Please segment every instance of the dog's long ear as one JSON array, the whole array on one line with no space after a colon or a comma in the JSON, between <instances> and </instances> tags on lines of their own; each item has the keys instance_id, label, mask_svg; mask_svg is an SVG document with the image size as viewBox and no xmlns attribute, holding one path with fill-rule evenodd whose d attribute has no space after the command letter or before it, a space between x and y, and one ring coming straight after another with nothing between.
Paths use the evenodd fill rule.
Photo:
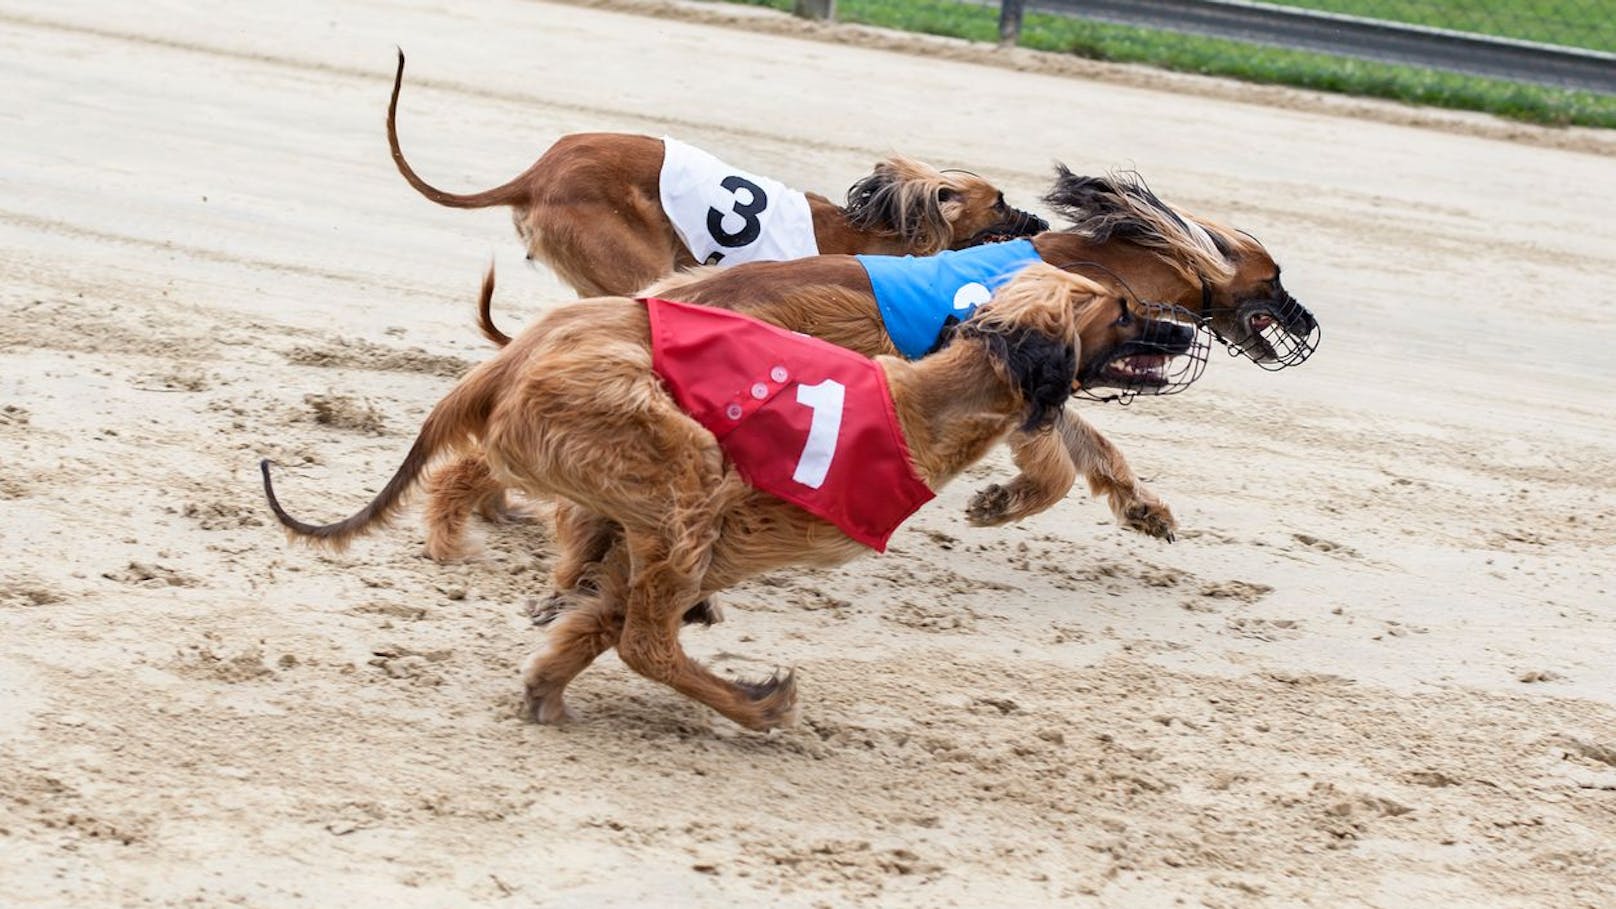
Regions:
<instances>
[{"instance_id":1,"label":"dog's long ear","mask_svg":"<svg viewBox=\"0 0 1616 909\"><path fill-rule=\"evenodd\" d=\"M1026 416L1021 428L1025 432L1037 431L1049 426L1070 397L1079 362L1077 344L1033 330L1022 330L1007 334L1006 368L1017 381L1023 398L1027 405Z\"/></svg>"},{"instance_id":2,"label":"dog's long ear","mask_svg":"<svg viewBox=\"0 0 1616 909\"><path fill-rule=\"evenodd\" d=\"M952 224L963 214L965 203L946 175L923 163L903 156L894 156L877 164L872 173L851 186L847 193L846 216L856 229L896 236L916 255L930 255L948 248L952 241Z\"/></svg>"},{"instance_id":3,"label":"dog's long ear","mask_svg":"<svg viewBox=\"0 0 1616 909\"><path fill-rule=\"evenodd\" d=\"M1104 289L1090 280L1042 263L1028 268L1003 287L961 329L982 339L1010 382L1017 388L1027 409L1023 430L1034 431L1048 425L1070 397L1080 361L1082 326L1096 314L1095 298L1106 295Z\"/></svg>"}]
</instances>

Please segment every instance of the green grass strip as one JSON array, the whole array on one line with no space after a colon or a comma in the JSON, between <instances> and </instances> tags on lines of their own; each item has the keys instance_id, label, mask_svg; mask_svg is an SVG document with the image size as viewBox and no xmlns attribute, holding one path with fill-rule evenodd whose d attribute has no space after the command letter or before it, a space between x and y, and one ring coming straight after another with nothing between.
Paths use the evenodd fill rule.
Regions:
<instances>
[{"instance_id":1,"label":"green grass strip","mask_svg":"<svg viewBox=\"0 0 1616 909\"><path fill-rule=\"evenodd\" d=\"M1098 60L1146 64L1174 70L1450 108L1481 111L1531 123L1616 128L1616 95L1570 90L1323 54L1097 22L1029 11L1023 22L1022 47L1072 54ZM837 0L838 20L983 42L997 42L997 7L952 0ZM792 0L728 0L788 11Z\"/></svg>"},{"instance_id":2,"label":"green grass strip","mask_svg":"<svg viewBox=\"0 0 1616 909\"><path fill-rule=\"evenodd\" d=\"M1449 29L1616 53L1616 0L1471 0L1464 2L1449 0L1261 0L1268 3Z\"/></svg>"}]
</instances>

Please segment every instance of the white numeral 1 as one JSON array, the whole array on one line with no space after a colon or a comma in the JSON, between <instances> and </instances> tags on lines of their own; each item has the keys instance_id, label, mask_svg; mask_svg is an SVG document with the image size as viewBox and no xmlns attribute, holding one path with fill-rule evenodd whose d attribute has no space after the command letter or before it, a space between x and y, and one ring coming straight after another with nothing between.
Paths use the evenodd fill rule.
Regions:
<instances>
[{"instance_id":1,"label":"white numeral 1","mask_svg":"<svg viewBox=\"0 0 1616 909\"><path fill-rule=\"evenodd\" d=\"M794 472L792 480L814 489L819 488L825 480L836 451L844 404L845 386L830 378L812 386L798 385L795 400L812 411L811 423L805 445Z\"/></svg>"}]
</instances>

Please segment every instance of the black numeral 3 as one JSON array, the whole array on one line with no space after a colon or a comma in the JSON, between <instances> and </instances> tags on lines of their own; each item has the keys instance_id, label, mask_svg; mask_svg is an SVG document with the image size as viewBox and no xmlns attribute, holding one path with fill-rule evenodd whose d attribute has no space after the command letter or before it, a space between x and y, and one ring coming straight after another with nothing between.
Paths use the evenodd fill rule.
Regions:
<instances>
[{"instance_id":1,"label":"black numeral 3","mask_svg":"<svg viewBox=\"0 0 1616 909\"><path fill-rule=\"evenodd\" d=\"M732 248L744 246L756 240L762 231L759 216L765 209L768 203L766 194L754 183L735 174L721 180L721 186L737 196L737 200L733 207L733 213L746 219L741 229L733 233L725 230L723 226L724 213L715 208L710 208L707 217L707 226L710 234L719 245ZM741 188L750 192L751 200L743 205L738 200L738 193Z\"/></svg>"}]
</instances>

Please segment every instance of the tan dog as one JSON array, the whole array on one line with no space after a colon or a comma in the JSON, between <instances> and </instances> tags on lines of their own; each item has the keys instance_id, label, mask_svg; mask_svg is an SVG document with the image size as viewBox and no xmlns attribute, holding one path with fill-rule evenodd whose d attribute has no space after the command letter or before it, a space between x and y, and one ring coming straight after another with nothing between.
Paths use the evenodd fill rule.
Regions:
<instances>
[{"instance_id":1,"label":"tan dog","mask_svg":"<svg viewBox=\"0 0 1616 909\"><path fill-rule=\"evenodd\" d=\"M664 140L645 136L608 133L582 133L562 137L523 173L497 188L470 194L449 194L426 183L405 160L398 141L395 121L405 59L401 51L387 118L388 140L397 168L409 184L432 202L456 208L511 207L517 232L527 247L528 258L546 263L583 297L632 293L675 270L701 264L682 241L663 206L658 182L664 163ZM960 171L943 172L907 157L895 156L878 164L871 175L852 185L845 209L818 194L806 194L813 238L821 254L928 254L1003 238L1030 235L1048 227L1042 219L1008 205L999 189L976 175ZM734 211L749 213L742 196L737 196Z\"/></svg>"},{"instance_id":2,"label":"tan dog","mask_svg":"<svg viewBox=\"0 0 1616 909\"><path fill-rule=\"evenodd\" d=\"M1309 352L1318 323L1284 291L1274 259L1254 237L1176 211L1135 179L1082 177L1061 168L1047 204L1071 220L1070 228L1038 234L1031 242L1045 262L1070 268L1135 299L1167 301L1201 315L1229 343L1263 365L1283 365L1281 350ZM820 337L868 356L895 354L865 270L853 258L827 256L790 262L750 264L723 271L700 269L657 283L647 293L743 311L779 326ZM1169 507L1139 480L1121 451L1069 407L1056 419L1057 434L1015 434L1010 441L1020 474L1006 484L989 486L972 499L966 517L976 525L995 525L1023 519L1063 500L1081 474L1095 496L1103 495L1122 527L1170 540L1177 525ZM502 492L473 454L436 474L427 515L429 556L441 560L465 557L464 530L474 511L496 521L508 516ZM489 286L485 285L479 320L485 334L497 344L510 340L491 323ZM562 562L555 579L560 590L569 590L583 567ZM558 531L564 532L575 523L564 503L558 511ZM588 538L596 531L583 526L574 531Z\"/></svg>"},{"instance_id":3,"label":"tan dog","mask_svg":"<svg viewBox=\"0 0 1616 909\"><path fill-rule=\"evenodd\" d=\"M598 654L614 645L626 664L754 730L784 725L794 717L796 689L790 672L759 683L728 682L687 657L678 641L685 611L713 592L786 565L839 565L864 551L834 525L746 484L709 431L680 408L653 371L646 306L632 299L586 300L549 313L493 358L470 372L429 415L403 464L371 503L349 519L320 527L290 518L274 496L267 460L263 465L265 493L277 517L294 537L340 547L392 513L433 458L480 442L488 469L498 481L536 496L564 498L621 529L623 544L607 553L594 578L595 591L561 614L544 652L531 657L525 670L527 709L541 723L566 718L563 690ZM1197 333L1186 325L1135 316L1124 299L1083 278L1042 264L1025 271L958 327L946 348L920 361L879 358L914 469L927 486L937 490L1013 431L1034 431L1057 414L1073 387L1101 377L1142 356L1167 357L1189 351Z\"/></svg>"}]
</instances>

